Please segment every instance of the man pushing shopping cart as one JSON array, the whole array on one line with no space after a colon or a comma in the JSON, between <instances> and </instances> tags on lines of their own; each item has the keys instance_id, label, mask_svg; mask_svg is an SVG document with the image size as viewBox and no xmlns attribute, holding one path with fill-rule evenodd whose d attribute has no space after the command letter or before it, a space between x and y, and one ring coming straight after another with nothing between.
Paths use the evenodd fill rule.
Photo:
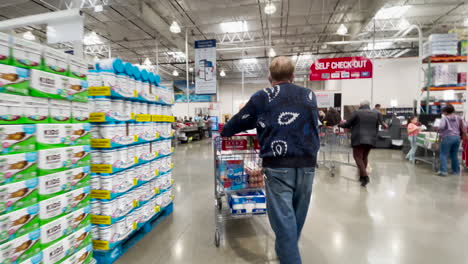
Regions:
<instances>
[{"instance_id":1,"label":"man pushing shopping cart","mask_svg":"<svg viewBox=\"0 0 468 264\"><path fill-rule=\"evenodd\" d=\"M257 92L251 97L249 101L223 128L221 136L230 137L240 132L256 128L260 147L260 153L265 173L265 179L268 217L276 238L275 248L281 264L298 264L302 263L298 245L298 241L307 215L312 191L312 187L319 146L318 115L316 98L314 92L308 89L293 84L295 66L289 58L283 57L277 57L272 62L269 68L270 72L269 80L272 86Z\"/></svg>"}]
</instances>

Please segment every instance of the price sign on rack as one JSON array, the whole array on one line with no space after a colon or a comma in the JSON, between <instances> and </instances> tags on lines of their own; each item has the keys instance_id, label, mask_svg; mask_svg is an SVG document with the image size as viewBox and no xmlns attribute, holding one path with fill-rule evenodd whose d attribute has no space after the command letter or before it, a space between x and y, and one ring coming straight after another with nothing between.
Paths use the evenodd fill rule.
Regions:
<instances>
[{"instance_id":1,"label":"price sign on rack","mask_svg":"<svg viewBox=\"0 0 468 264\"><path fill-rule=\"evenodd\" d=\"M248 143L246 139L223 139L222 144L222 150L246 150L247 148Z\"/></svg>"}]
</instances>

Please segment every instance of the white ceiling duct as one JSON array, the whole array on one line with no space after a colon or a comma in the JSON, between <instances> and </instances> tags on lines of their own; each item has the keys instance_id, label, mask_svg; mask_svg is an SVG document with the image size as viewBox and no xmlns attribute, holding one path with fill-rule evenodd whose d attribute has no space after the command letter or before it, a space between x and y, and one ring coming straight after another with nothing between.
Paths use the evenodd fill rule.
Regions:
<instances>
[{"instance_id":1,"label":"white ceiling duct","mask_svg":"<svg viewBox=\"0 0 468 264\"><path fill-rule=\"evenodd\" d=\"M402 17L411 7L410 5L404 5L402 6L398 6L384 7L379 10L374 17L376 19L383 19L381 20L388 19L397 19Z\"/></svg>"}]
</instances>

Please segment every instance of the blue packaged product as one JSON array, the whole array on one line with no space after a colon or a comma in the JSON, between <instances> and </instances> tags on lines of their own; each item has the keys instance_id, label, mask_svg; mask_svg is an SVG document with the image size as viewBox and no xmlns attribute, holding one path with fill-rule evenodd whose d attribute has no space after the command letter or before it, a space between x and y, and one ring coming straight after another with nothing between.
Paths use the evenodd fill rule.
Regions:
<instances>
[{"instance_id":1,"label":"blue packaged product","mask_svg":"<svg viewBox=\"0 0 468 264\"><path fill-rule=\"evenodd\" d=\"M128 76L133 76L133 72L134 70L132 64L128 62L125 62L124 65L124 73Z\"/></svg>"}]
</instances>

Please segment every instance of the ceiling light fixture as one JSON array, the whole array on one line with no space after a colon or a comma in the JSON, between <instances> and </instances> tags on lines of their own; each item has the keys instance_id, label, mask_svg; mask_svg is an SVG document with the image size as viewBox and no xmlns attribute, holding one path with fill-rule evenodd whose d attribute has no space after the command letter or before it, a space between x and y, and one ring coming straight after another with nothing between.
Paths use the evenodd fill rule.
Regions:
<instances>
[{"instance_id":1,"label":"ceiling light fixture","mask_svg":"<svg viewBox=\"0 0 468 264\"><path fill-rule=\"evenodd\" d=\"M173 21L170 27L170 30L171 32L176 34L181 32L181 29L179 25L176 21Z\"/></svg>"},{"instance_id":2,"label":"ceiling light fixture","mask_svg":"<svg viewBox=\"0 0 468 264\"><path fill-rule=\"evenodd\" d=\"M225 71L223 69L220 73L221 78L222 77L225 77L226 75Z\"/></svg>"},{"instance_id":3,"label":"ceiling light fixture","mask_svg":"<svg viewBox=\"0 0 468 264\"><path fill-rule=\"evenodd\" d=\"M271 1L265 6L264 11L265 13L269 15L274 14L276 11L276 7Z\"/></svg>"},{"instance_id":4,"label":"ceiling light fixture","mask_svg":"<svg viewBox=\"0 0 468 264\"><path fill-rule=\"evenodd\" d=\"M193 72L194 70L193 66L192 68L191 66L189 69L189 72Z\"/></svg>"},{"instance_id":5,"label":"ceiling light fixture","mask_svg":"<svg viewBox=\"0 0 468 264\"><path fill-rule=\"evenodd\" d=\"M383 7L377 12L374 18L383 20L388 19L397 19L402 17L411 7L410 5L402 5L404 6L399 6Z\"/></svg>"},{"instance_id":6,"label":"ceiling light fixture","mask_svg":"<svg viewBox=\"0 0 468 264\"><path fill-rule=\"evenodd\" d=\"M179 74L177 70L174 70L172 74L172 75L177 77L178 75L179 77Z\"/></svg>"},{"instance_id":7,"label":"ceiling light fixture","mask_svg":"<svg viewBox=\"0 0 468 264\"><path fill-rule=\"evenodd\" d=\"M468 27L468 18L465 18L464 21L464 27Z\"/></svg>"},{"instance_id":8,"label":"ceiling light fixture","mask_svg":"<svg viewBox=\"0 0 468 264\"><path fill-rule=\"evenodd\" d=\"M275 50L271 47L269 50L268 54L269 58L270 56L271 58L276 56L276 54Z\"/></svg>"},{"instance_id":9,"label":"ceiling light fixture","mask_svg":"<svg viewBox=\"0 0 468 264\"><path fill-rule=\"evenodd\" d=\"M224 22L220 24L222 31L226 33L230 33L243 32L248 31L247 21L235 21L233 22Z\"/></svg>"},{"instance_id":10,"label":"ceiling light fixture","mask_svg":"<svg viewBox=\"0 0 468 264\"><path fill-rule=\"evenodd\" d=\"M97 12L102 12L103 10L103 5L95 5L94 7L94 11Z\"/></svg>"},{"instance_id":11,"label":"ceiling light fixture","mask_svg":"<svg viewBox=\"0 0 468 264\"><path fill-rule=\"evenodd\" d=\"M34 40L36 39L34 35L33 35L31 31L28 31L24 33L23 36L24 39L33 41Z\"/></svg>"},{"instance_id":12,"label":"ceiling light fixture","mask_svg":"<svg viewBox=\"0 0 468 264\"><path fill-rule=\"evenodd\" d=\"M337 30L337 34L340 35L344 36L345 35L349 32L348 31L347 27L343 24L341 24Z\"/></svg>"},{"instance_id":13,"label":"ceiling light fixture","mask_svg":"<svg viewBox=\"0 0 468 264\"><path fill-rule=\"evenodd\" d=\"M146 58L144 62L143 61L144 65L145 65L149 66L153 64L152 63L149 59L150 58Z\"/></svg>"},{"instance_id":14,"label":"ceiling light fixture","mask_svg":"<svg viewBox=\"0 0 468 264\"><path fill-rule=\"evenodd\" d=\"M185 57L185 53L180 51L174 51L176 52L170 51L166 53L170 56L171 56L176 59L184 59Z\"/></svg>"},{"instance_id":15,"label":"ceiling light fixture","mask_svg":"<svg viewBox=\"0 0 468 264\"><path fill-rule=\"evenodd\" d=\"M99 37L96 33L96 32L93 31L88 34L84 36L83 43L86 45L98 45L103 44L103 43Z\"/></svg>"}]
</instances>

